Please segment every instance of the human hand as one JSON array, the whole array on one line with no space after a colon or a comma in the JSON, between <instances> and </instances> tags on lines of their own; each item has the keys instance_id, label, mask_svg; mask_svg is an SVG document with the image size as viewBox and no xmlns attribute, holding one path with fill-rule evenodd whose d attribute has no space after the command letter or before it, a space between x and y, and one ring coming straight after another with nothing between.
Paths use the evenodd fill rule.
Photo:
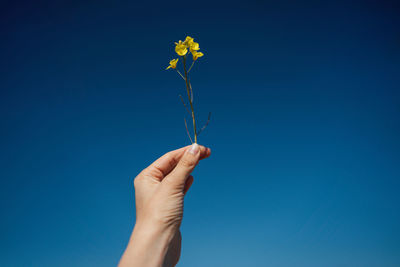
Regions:
<instances>
[{"instance_id":1,"label":"human hand","mask_svg":"<svg viewBox=\"0 0 400 267\"><path fill-rule=\"evenodd\" d=\"M127 248L120 262L120 266L175 266L179 259L180 251L181 236L179 230L183 215L183 204L184 196L189 189L193 182L193 178L190 174L201 159L208 157L211 153L210 149L194 144L194 145L169 152L157 160L152 164L141 172L134 180L136 205L136 224Z\"/></svg>"}]
</instances>

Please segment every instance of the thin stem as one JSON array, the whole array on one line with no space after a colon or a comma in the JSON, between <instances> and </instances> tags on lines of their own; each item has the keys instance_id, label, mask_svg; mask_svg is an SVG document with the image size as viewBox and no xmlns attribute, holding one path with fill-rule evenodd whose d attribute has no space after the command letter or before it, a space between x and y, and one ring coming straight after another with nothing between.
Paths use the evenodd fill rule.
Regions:
<instances>
[{"instance_id":1,"label":"thin stem","mask_svg":"<svg viewBox=\"0 0 400 267\"><path fill-rule=\"evenodd\" d=\"M178 71L180 70L175 69L180 76L181 76L183 80L185 80L184 76Z\"/></svg>"},{"instance_id":2,"label":"thin stem","mask_svg":"<svg viewBox=\"0 0 400 267\"><path fill-rule=\"evenodd\" d=\"M194 103L194 100L192 87L190 81L189 82L190 90L192 103Z\"/></svg>"},{"instance_id":3,"label":"thin stem","mask_svg":"<svg viewBox=\"0 0 400 267\"><path fill-rule=\"evenodd\" d=\"M188 68L188 73L189 73L193 66L195 62L196 61L193 61L189 69Z\"/></svg>"},{"instance_id":4,"label":"thin stem","mask_svg":"<svg viewBox=\"0 0 400 267\"><path fill-rule=\"evenodd\" d=\"M190 92L190 87L189 83L187 70L186 67L186 56L183 56L183 63L185 75L185 79L187 92L191 109L193 123L194 135L194 142L197 143L197 134L195 117L192 100Z\"/></svg>"},{"instance_id":5,"label":"thin stem","mask_svg":"<svg viewBox=\"0 0 400 267\"><path fill-rule=\"evenodd\" d=\"M180 94L179 96L182 102L189 114L190 116L191 114L191 113L188 108L184 101L182 96Z\"/></svg>"},{"instance_id":6,"label":"thin stem","mask_svg":"<svg viewBox=\"0 0 400 267\"><path fill-rule=\"evenodd\" d=\"M209 112L208 119L204 126L201 128L197 134L199 136L202 131L207 127L210 121L211 116L211 112Z\"/></svg>"},{"instance_id":7,"label":"thin stem","mask_svg":"<svg viewBox=\"0 0 400 267\"><path fill-rule=\"evenodd\" d=\"M187 123L185 117L184 119L185 125L188 136L192 144L193 144L193 142L191 138L190 133L188 129Z\"/></svg>"},{"instance_id":8,"label":"thin stem","mask_svg":"<svg viewBox=\"0 0 400 267\"><path fill-rule=\"evenodd\" d=\"M190 81L189 82L190 89L192 104L194 102L193 93L192 87ZM196 61L192 61L192 63L190 67L187 72L188 73L189 73L193 66L195 62Z\"/></svg>"}]
</instances>

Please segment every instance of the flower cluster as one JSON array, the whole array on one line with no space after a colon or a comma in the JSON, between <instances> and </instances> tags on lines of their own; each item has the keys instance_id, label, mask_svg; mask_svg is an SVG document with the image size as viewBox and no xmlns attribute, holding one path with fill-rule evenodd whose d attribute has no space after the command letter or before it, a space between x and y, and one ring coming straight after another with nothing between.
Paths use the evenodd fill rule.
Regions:
<instances>
[{"instance_id":1,"label":"flower cluster","mask_svg":"<svg viewBox=\"0 0 400 267\"><path fill-rule=\"evenodd\" d=\"M188 35L184 41L175 42L175 50L176 54L182 58L182 62L184 73L183 75L177 68L179 58L170 60L169 65L166 69L174 69L181 77L185 82L188 99L190 110L181 96L181 100L188 112L192 119L193 123L193 128L194 142L197 143L197 139L198 135L203 131L208 124L210 119L211 113L210 113L206 124L199 130L197 130L195 117L193 105L193 93L192 86L190 81L189 74L196 60L205 55L200 51L199 43L195 42L193 38ZM187 69L187 57L188 53L192 53L192 61L191 66ZM185 118L185 124L188 135L193 144L193 141L191 137L187 125Z\"/></svg>"},{"instance_id":2,"label":"flower cluster","mask_svg":"<svg viewBox=\"0 0 400 267\"><path fill-rule=\"evenodd\" d=\"M186 56L188 52L192 54L193 60L194 61L203 56L205 55L201 52L198 51L200 50L199 43L195 42L194 43L194 38L193 38L188 35L183 43L180 39L179 42L175 42L175 51L178 55L182 57ZM171 59L169 66L165 69L171 69L169 68L175 69L177 65L178 59L173 59L172 61Z\"/></svg>"}]
</instances>

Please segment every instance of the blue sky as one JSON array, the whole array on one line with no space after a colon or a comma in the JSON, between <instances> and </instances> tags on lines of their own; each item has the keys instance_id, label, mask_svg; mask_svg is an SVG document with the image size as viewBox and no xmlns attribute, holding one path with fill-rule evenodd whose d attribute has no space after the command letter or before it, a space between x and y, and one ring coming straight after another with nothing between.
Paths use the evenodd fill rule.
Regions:
<instances>
[{"instance_id":1,"label":"blue sky","mask_svg":"<svg viewBox=\"0 0 400 267\"><path fill-rule=\"evenodd\" d=\"M0 266L116 266L135 221L133 179L139 171L165 152L188 144L183 118L185 112L177 95L185 93L184 84L174 72L164 70L173 55L173 42L191 35L198 41L205 55L193 69L192 81L198 120L205 121L210 110L213 114L210 125L200 137L199 143L212 147L213 155L201 163L194 173L195 181L186 199L184 220L182 225L183 247L180 266L400 266L400 196L398 192L400 172L400 94L398 89L400 81L400 5L394 1L252 1L211 2L55 1L24 2L6 1L0 11L0 120L1 124L0 139Z\"/></svg>"}]
</instances>

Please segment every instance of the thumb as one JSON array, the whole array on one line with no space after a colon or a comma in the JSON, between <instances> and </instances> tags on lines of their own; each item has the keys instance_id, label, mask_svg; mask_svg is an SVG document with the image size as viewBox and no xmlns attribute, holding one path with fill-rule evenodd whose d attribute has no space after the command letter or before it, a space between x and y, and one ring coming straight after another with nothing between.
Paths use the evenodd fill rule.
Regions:
<instances>
[{"instance_id":1,"label":"thumb","mask_svg":"<svg viewBox=\"0 0 400 267\"><path fill-rule=\"evenodd\" d=\"M175 168L164 180L167 180L177 186L182 186L182 188L184 187L187 179L198 163L200 159L201 151L200 146L196 143L195 142L192 146L187 149Z\"/></svg>"}]
</instances>

